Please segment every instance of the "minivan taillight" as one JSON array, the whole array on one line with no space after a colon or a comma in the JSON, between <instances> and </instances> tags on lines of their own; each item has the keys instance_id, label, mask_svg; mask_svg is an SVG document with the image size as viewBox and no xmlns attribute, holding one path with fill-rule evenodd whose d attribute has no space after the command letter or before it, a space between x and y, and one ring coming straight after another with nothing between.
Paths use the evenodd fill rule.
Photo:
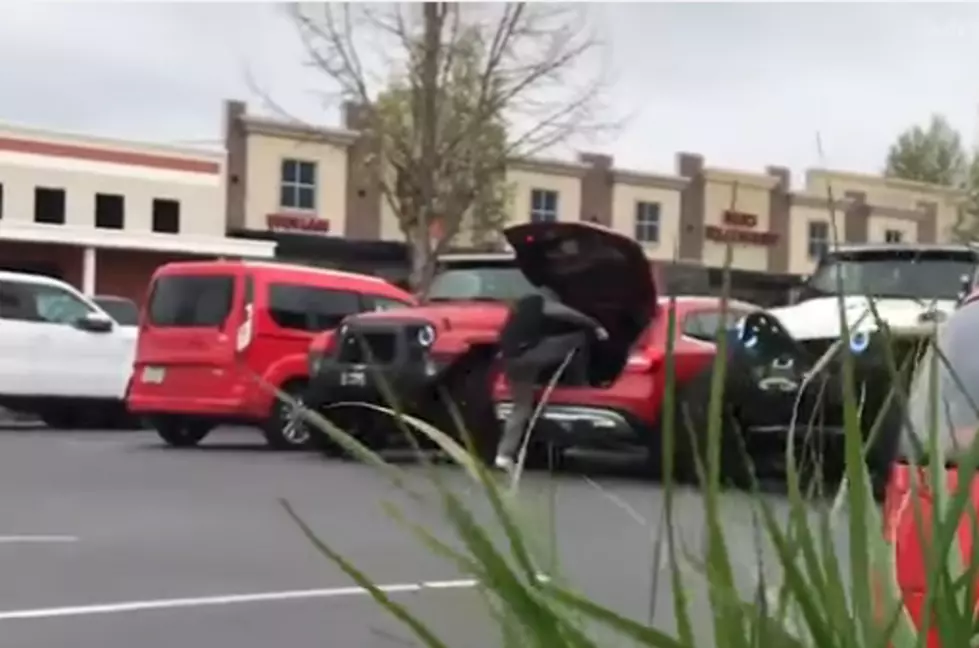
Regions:
<instances>
[{"instance_id":1,"label":"minivan taillight","mask_svg":"<svg viewBox=\"0 0 979 648\"><path fill-rule=\"evenodd\" d=\"M244 306L244 313L242 321L238 328L236 335L236 352L241 353L245 351L252 342L254 335L254 305L249 303Z\"/></svg>"}]
</instances>

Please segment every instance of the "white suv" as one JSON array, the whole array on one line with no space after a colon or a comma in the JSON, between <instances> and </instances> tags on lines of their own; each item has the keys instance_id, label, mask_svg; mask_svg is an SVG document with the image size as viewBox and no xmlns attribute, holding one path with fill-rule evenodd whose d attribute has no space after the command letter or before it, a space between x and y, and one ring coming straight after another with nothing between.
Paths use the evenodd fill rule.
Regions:
<instances>
[{"instance_id":1,"label":"white suv","mask_svg":"<svg viewBox=\"0 0 979 648\"><path fill-rule=\"evenodd\" d=\"M129 423L125 405L125 396L133 365L137 331L135 327L120 326L98 305L65 282L38 275L0 271L0 406L18 412L35 414L51 427L115 427Z\"/></svg>"}]
</instances>

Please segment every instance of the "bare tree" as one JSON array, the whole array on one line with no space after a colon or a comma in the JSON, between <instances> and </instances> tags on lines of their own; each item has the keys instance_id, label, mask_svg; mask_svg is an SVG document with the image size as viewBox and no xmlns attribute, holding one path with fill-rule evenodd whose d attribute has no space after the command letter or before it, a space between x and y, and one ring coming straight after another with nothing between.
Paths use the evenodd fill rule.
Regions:
<instances>
[{"instance_id":1,"label":"bare tree","mask_svg":"<svg viewBox=\"0 0 979 648\"><path fill-rule=\"evenodd\" d=\"M352 4L291 5L290 9L312 64L330 79L344 100L358 104L379 159L370 166L379 170L381 192L397 217L413 254L411 285L424 292L434 275L436 259L467 225L485 240L509 212L505 182L507 161L540 152L579 136L610 127L610 121L597 119L606 79L597 43L578 8L566 5L511 3L505 5L440 3L384 5Z\"/></svg>"}]
</instances>

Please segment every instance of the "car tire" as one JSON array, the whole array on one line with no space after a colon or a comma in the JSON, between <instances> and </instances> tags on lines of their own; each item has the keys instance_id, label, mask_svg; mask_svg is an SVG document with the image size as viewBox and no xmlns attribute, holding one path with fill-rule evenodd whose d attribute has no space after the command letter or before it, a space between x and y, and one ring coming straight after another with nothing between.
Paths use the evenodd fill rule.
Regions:
<instances>
[{"instance_id":1,"label":"car tire","mask_svg":"<svg viewBox=\"0 0 979 648\"><path fill-rule=\"evenodd\" d=\"M73 408L66 406L65 407L46 411L40 413L39 417L44 424L51 428L68 430L75 429L78 423L77 414Z\"/></svg>"},{"instance_id":2,"label":"car tire","mask_svg":"<svg viewBox=\"0 0 979 648\"><path fill-rule=\"evenodd\" d=\"M213 425L200 421L189 421L178 417L155 418L150 423L160 438L169 446L177 448L195 447L213 430Z\"/></svg>"},{"instance_id":3,"label":"car tire","mask_svg":"<svg viewBox=\"0 0 979 648\"><path fill-rule=\"evenodd\" d=\"M549 444L541 442L532 442L528 445L525 463L526 468L533 470L541 470L553 473L559 472L565 468L565 454L562 448Z\"/></svg>"},{"instance_id":4,"label":"car tire","mask_svg":"<svg viewBox=\"0 0 979 648\"><path fill-rule=\"evenodd\" d=\"M712 365L694 378L677 387L673 405L674 415L674 482L691 485L700 484L697 469L698 459L706 472L707 464L709 409L713 370ZM722 415L720 443L720 478L722 486L746 489L751 483L751 469L741 437L744 431L727 397L722 406ZM654 476L664 479L662 472L662 438L663 430L661 425L658 433L649 435L649 446L647 450L647 466Z\"/></svg>"},{"instance_id":5,"label":"car tire","mask_svg":"<svg viewBox=\"0 0 979 648\"><path fill-rule=\"evenodd\" d=\"M311 435L308 428L309 424L301 420L293 421L291 405L279 398L275 398L270 415L261 430L268 446L273 450L292 451L310 448ZM280 389L295 400L302 406L307 382L300 380L293 380L283 385Z\"/></svg>"},{"instance_id":6,"label":"car tire","mask_svg":"<svg viewBox=\"0 0 979 648\"><path fill-rule=\"evenodd\" d=\"M495 363L494 350L488 347L472 349L455 363L447 372L442 384L445 388L445 393L458 410L465 430L469 435L473 444L476 458L489 466L493 463L502 432L497 416L492 394ZM449 403L441 402L441 410L431 423L461 443L464 439L452 416Z\"/></svg>"},{"instance_id":7,"label":"car tire","mask_svg":"<svg viewBox=\"0 0 979 648\"><path fill-rule=\"evenodd\" d=\"M339 458L344 459L349 458L348 454L341 445L336 442L328 433L312 425L310 429L309 446L326 458L335 459ZM347 407L320 413L335 426L348 434L351 429L350 422L358 413L351 408Z\"/></svg>"},{"instance_id":8,"label":"car tire","mask_svg":"<svg viewBox=\"0 0 979 648\"><path fill-rule=\"evenodd\" d=\"M881 416L881 423L876 436L865 450L865 464L869 472L872 494L877 501L883 501L892 468L898 456L902 428L904 424L904 416L896 395ZM879 394L869 403L870 407L865 407L862 423L865 442L871 433L875 421L880 414L887 396L888 388L883 394ZM841 472L845 469L845 462L840 460Z\"/></svg>"},{"instance_id":9,"label":"car tire","mask_svg":"<svg viewBox=\"0 0 979 648\"><path fill-rule=\"evenodd\" d=\"M94 429L115 430L138 429L142 426L139 419L128 412L124 403L105 403L103 404L95 404L85 408L82 414L82 425L87 428Z\"/></svg>"}]
</instances>

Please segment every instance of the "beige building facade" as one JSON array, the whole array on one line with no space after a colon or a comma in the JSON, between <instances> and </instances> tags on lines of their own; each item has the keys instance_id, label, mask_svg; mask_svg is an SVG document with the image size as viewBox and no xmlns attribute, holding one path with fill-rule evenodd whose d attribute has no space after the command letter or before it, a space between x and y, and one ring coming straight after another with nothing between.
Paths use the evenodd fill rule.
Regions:
<instances>
[{"instance_id":1,"label":"beige building facade","mask_svg":"<svg viewBox=\"0 0 979 648\"><path fill-rule=\"evenodd\" d=\"M88 294L110 294L142 300L150 277L158 266L169 261L221 256L271 258L276 250L273 244L227 237L225 198L224 152L119 140L2 124L0 128L0 269L39 273L63 279Z\"/></svg>"},{"instance_id":2,"label":"beige building facade","mask_svg":"<svg viewBox=\"0 0 979 648\"><path fill-rule=\"evenodd\" d=\"M657 173L617 168L612 157L595 153L581 154L575 162L529 158L512 162L506 174L512 196L510 222L531 220L588 220L602 224L640 240L650 258L721 268L730 243L733 268L767 273L802 275L811 271L820 252L837 242L948 242L965 196L962 192L932 185L824 169L807 170L802 187L795 190L789 170L775 165L758 172L710 167L700 154L678 153L672 173ZM375 170L370 168L371 148L358 129L360 115L355 107L345 107L343 129L312 128L249 116L243 102L226 102L228 227L232 230L289 230L362 241L404 241L394 211L381 194ZM456 248L470 244L466 231L452 242Z\"/></svg>"}]
</instances>

